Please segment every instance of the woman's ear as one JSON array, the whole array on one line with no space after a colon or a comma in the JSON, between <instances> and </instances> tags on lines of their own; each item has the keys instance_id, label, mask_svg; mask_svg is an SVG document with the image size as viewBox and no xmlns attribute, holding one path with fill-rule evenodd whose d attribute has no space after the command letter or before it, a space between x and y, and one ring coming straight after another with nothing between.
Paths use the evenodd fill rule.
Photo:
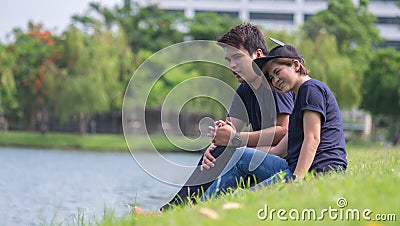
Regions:
<instances>
[{"instance_id":1,"label":"woman's ear","mask_svg":"<svg viewBox=\"0 0 400 226\"><path fill-rule=\"evenodd\" d=\"M300 64L299 60L294 60L293 62L295 63L293 65L296 72L300 72L301 66L301 62Z\"/></svg>"}]
</instances>

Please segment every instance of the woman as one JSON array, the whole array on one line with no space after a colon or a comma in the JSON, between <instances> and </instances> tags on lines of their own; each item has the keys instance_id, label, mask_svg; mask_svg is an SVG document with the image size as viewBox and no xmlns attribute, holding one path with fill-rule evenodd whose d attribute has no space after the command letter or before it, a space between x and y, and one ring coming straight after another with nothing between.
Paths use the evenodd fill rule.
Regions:
<instances>
[{"instance_id":1,"label":"woman","mask_svg":"<svg viewBox=\"0 0 400 226\"><path fill-rule=\"evenodd\" d=\"M277 158L270 159L268 155L254 149L244 148L235 152L234 157L228 166L232 167L211 185L202 198L204 200L228 189L236 187L240 180L250 175L255 176L260 182L253 189L268 185L283 178L287 180L294 179L303 179L308 172L317 173L325 173L331 170L340 171L346 170L347 166L345 143L341 116L336 99L328 87L320 81L309 77L309 71L304 65L304 61L300 52L294 47L275 40L278 45L265 57L254 60L273 87L284 93L294 91L296 98L295 105L289 120L289 132L276 147L271 148L270 153L285 157L285 159ZM287 162L288 168L284 168L278 173L271 176L270 170L273 165L282 164L282 160ZM254 164L255 160L259 162Z\"/></svg>"}]
</instances>

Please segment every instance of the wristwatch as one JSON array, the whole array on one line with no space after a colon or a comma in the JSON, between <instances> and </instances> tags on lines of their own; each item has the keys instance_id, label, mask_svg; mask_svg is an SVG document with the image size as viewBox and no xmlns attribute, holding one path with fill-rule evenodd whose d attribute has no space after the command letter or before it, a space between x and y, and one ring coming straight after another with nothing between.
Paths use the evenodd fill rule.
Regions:
<instances>
[{"instance_id":1,"label":"wristwatch","mask_svg":"<svg viewBox=\"0 0 400 226\"><path fill-rule=\"evenodd\" d=\"M241 138L240 137L240 132L236 132L234 136L232 137L231 142L234 147L238 147L241 146L242 142Z\"/></svg>"}]
</instances>

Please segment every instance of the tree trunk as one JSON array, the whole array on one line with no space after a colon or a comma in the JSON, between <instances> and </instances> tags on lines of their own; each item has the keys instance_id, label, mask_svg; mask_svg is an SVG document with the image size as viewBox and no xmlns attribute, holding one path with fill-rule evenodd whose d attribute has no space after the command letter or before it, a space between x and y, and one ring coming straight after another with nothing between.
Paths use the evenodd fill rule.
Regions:
<instances>
[{"instance_id":1,"label":"tree trunk","mask_svg":"<svg viewBox=\"0 0 400 226\"><path fill-rule=\"evenodd\" d=\"M80 113L79 120L79 134L82 135L86 134L87 133L87 129L89 121L90 121L90 117L85 116L85 114L84 113Z\"/></svg>"},{"instance_id":2,"label":"tree trunk","mask_svg":"<svg viewBox=\"0 0 400 226\"><path fill-rule=\"evenodd\" d=\"M33 106L30 112L28 128L26 129L29 131L35 131L36 129L36 124L37 122L36 117L37 113L36 106Z\"/></svg>"},{"instance_id":3,"label":"tree trunk","mask_svg":"<svg viewBox=\"0 0 400 226\"><path fill-rule=\"evenodd\" d=\"M40 133L41 131L42 135L45 135L48 131L48 118L49 120L47 106L43 106L41 111L40 126Z\"/></svg>"},{"instance_id":4,"label":"tree trunk","mask_svg":"<svg viewBox=\"0 0 400 226\"><path fill-rule=\"evenodd\" d=\"M8 131L8 121L4 115L2 109L2 104L0 99L0 131L4 132Z\"/></svg>"},{"instance_id":5,"label":"tree trunk","mask_svg":"<svg viewBox=\"0 0 400 226\"><path fill-rule=\"evenodd\" d=\"M400 146L400 116L398 115L394 115L393 118L393 132L392 130L393 138L393 145L396 146Z\"/></svg>"}]
</instances>

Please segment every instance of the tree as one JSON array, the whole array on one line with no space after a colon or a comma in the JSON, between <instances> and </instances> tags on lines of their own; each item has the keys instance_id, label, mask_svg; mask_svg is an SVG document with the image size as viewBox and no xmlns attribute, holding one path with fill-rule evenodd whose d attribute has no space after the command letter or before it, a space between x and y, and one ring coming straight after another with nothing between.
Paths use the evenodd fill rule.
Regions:
<instances>
[{"instance_id":1,"label":"tree","mask_svg":"<svg viewBox=\"0 0 400 226\"><path fill-rule=\"evenodd\" d=\"M368 1L364 0L360 1L359 6L355 6L352 0L334 0L329 1L328 8L315 14L311 19L304 24L304 30L309 38L314 39L318 36L320 30L323 29L330 34L336 36L337 44L340 53L350 53L358 47L363 48L370 49L371 45L380 41L379 32L374 23L376 18L373 14L368 11Z\"/></svg>"},{"instance_id":2,"label":"tree","mask_svg":"<svg viewBox=\"0 0 400 226\"><path fill-rule=\"evenodd\" d=\"M228 31L227 29L230 29L235 26L243 22L238 18L234 18L228 15L219 15L215 13L211 12L205 12L203 13L196 13L194 17L188 20L188 25L189 31L187 35L191 36L192 39L197 40L210 40L215 41L222 35Z\"/></svg>"},{"instance_id":3,"label":"tree","mask_svg":"<svg viewBox=\"0 0 400 226\"><path fill-rule=\"evenodd\" d=\"M380 49L374 52L371 60L362 82L362 107L373 114L375 116L383 116L388 123L389 129L388 135L391 140L396 141L400 136L400 66L398 63L400 60L400 53L394 49L390 48Z\"/></svg>"},{"instance_id":4,"label":"tree","mask_svg":"<svg viewBox=\"0 0 400 226\"><path fill-rule=\"evenodd\" d=\"M0 127L3 131L8 129L8 123L7 119L4 114L9 110L16 109L18 105L16 98L16 86L14 78L13 70L15 65L15 59L11 48L7 48L0 44Z\"/></svg>"},{"instance_id":5,"label":"tree","mask_svg":"<svg viewBox=\"0 0 400 226\"><path fill-rule=\"evenodd\" d=\"M19 105L23 113L29 116L28 130L35 130L37 125L37 119L39 119L40 127L43 132L47 129L48 113L49 104L53 98L52 94L55 87L56 76L59 74L56 63L61 57L57 52L56 39L49 31L45 30L41 24L35 24L30 22L26 33L20 30L14 30L14 34L16 38L15 42L9 46L13 51L15 59L15 66L13 70L15 81L18 88L17 97Z\"/></svg>"},{"instance_id":6,"label":"tree","mask_svg":"<svg viewBox=\"0 0 400 226\"><path fill-rule=\"evenodd\" d=\"M126 80L132 58L130 52L126 52L128 49L123 33L114 34L109 30L96 30L93 35L89 35L71 26L65 33L64 48L64 52L67 62L63 79L60 85L59 101L59 112L61 120L65 122L73 117L77 118L79 122L79 130L80 134L84 134L93 115L104 113L121 106L124 89L122 82Z\"/></svg>"},{"instance_id":7,"label":"tree","mask_svg":"<svg viewBox=\"0 0 400 226\"><path fill-rule=\"evenodd\" d=\"M321 30L314 40L304 38L299 45L302 51L306 66L311 70L311 76L325 83L331 90L335 96L341 108L350 108L359 104L361 100L359 77L354 69L351 58L345 55L341 55L337 47L335 37Z\"/></svg>"},{"instance_id":8,"label":"tree","mask_svg":"<svg viewBox=\"0 0 400 226\"><path fill-rule=\"evenodd\" d=\"M142 7L137 3L120 6L116 5L112 10L98 3L90 3L88 12L82 16L77 15L73 16L73 20L83 25L88 30L100 24L105 25L105 28L109 29L116 25L121 29L123 29L127 36L127 40L132 51L136 52L142 49L150 50L154 52L173 44L183 41L184 34L178 28L184 20L183 13L179 13L167 12L159 8L157 4L152 4ZM99 17L89 15L92 11L101 17L101 19L95 19Z\"/></svg>"},{"instance_id":9,"label":"tree","mask_svg":"<svg viewBox=\"0 0 400 226\"><path fill-rule=\"evenodd\" d=\"M352 0L330 0L327 9L319 12L310 18L311 19L304 24L303 30L310 39L315 40L321 30L323 30L329 34L335 36L339 52L344 56L350 56L353 62L353 66L356 71L357 75L361 77L369 60L371 48L378 44L383 40L379 35L379 31L374 23L376 19L374 15L368 11L368 0L360 0L358 6L355 6Z\"/></svg>"}]
</instances>

